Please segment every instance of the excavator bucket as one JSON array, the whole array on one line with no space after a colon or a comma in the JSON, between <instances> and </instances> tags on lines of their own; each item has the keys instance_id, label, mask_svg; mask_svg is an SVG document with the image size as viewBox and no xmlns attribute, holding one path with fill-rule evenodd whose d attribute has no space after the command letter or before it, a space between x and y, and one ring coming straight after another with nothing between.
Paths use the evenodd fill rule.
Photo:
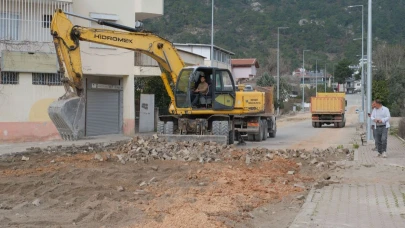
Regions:
<instances>
[{"instance_id":1,"label":"excavator bucket","mask_svg":"<svg viewBox=\"0 0 405 228\"><path fill-rule=\"evenodd\" d=\"M84 136L85 124L85 102L84 98L75 97L73 98L63 99L54 102L49 106L48 111L49 116L56 127L62 139L67 140L76 140L81 138Z\"/></svg>"}]
</instances>

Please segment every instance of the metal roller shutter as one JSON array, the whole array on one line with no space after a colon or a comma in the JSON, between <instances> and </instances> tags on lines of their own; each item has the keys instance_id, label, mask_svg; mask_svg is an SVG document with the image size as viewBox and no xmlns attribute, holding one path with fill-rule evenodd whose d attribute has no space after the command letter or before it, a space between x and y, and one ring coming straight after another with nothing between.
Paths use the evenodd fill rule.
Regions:
<instances>
[{"instance_id":1,"label":"metal roller shutter","mask_svg":"<svg viewBox=\"0 0 405 228\"><path fill-rule=\"evenodd\" d=\"M120 106L119 91L106 91L88 90L87 93L86 128L86 135L91 136L113 134L120 134Z\"/></svg>"}]
</instances>

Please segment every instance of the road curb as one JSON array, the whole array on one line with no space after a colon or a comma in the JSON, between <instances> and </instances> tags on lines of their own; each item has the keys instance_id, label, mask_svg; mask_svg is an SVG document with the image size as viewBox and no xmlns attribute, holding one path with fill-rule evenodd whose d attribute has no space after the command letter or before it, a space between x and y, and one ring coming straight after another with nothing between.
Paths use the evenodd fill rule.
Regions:
<instances>
[{"instance_id":1,"label":"road curb","mask_svg":"<svg viewBox=\"0 0 405 228\"><path fill-rule=\"evenodd\" d=\"M395 134L399 140L400 140L405 143L405 139L401 138L398 134Z\"/></svg>"},{"instance_id":2,"label":"road curb","mask_svg":"<svg viewBox=\"0 0 405 228\"><path fill-rule=\"evenodd\" d=\"M306 198L305 202L304 203L301 207L300 211L294 219L289 228L297 228L301 225L295 222L298 222L301 216L311 216L314 209L315 209L316 205L316 203L312 202L316 189L313 187L312 187Z\"/></svg>"},{"instance_id":3,"label":"road curb","mask_svg":"<svg viewBox=\"0 0 405 228\"><path fill-rule=\"evenodd\" d=\"M354 158L353 159L354 161L358 161L359 159L359 153L358 149L355 149L354 154Z\"/></svg>"}]
</instances>

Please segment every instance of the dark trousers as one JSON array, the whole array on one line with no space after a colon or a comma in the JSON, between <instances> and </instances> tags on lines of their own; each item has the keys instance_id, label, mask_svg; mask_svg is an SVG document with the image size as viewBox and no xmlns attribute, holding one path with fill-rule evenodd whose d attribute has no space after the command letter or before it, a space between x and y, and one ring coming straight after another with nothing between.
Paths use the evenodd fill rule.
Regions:
<instances>
[{"instance_id":1,"label":"dark trousers","mask_svg":"<svg viewBox=\"0 0 405 228\"><path fill-rule=\"evenodd\" d=\"M377 126L375 130L375 138L377 147L377 151L380 153L388 151L387 150L387 145L388 127L387 129L385 125L383 126Z\"/></svg>"},{"instance_id":2,"label":"dark trousers","mask_svg":"<svg viewBox=\"0 0 405 228\"><path fill-rule=\"evenodd\" d=\"M198 102L200 97L202 94L200 93L193 93L192 95L192 99L194 96L194 98L192 102L192 106L196 106Z\"/></svg>"}]
</instances>

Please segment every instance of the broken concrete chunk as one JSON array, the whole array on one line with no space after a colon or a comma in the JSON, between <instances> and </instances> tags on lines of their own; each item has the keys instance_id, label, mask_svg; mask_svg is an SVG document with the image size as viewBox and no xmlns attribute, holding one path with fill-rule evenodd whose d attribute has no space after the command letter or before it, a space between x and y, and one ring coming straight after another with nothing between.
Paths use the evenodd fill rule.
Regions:
<instances>
[{"instance_id":1,"label":"broken concrete chunk","mask_svg":"<svg viewBox=\"0 0 405 228\"><path fill-rule=\"evenodd\" d=\"M298 200L304 200L305 198L305 196L304 195L300 195L295 198Z\"/></svg>"},{"instance_id":2,"label":"broken concrete chunk","mask_svg":"<svg viewBox=\"0 0 405 228\"><path fill-rule=\"evenodd\" d=\"M314 159L312 159L310 163L313 165L319 162L318 161L315 157Z\"/></svg>"},{"instance_id":3,"label":"broken concrete chunk","mask_svg":"<svg viewBox=\"0 0 405 228\"><path fill-rule=\"evenodd\" d=\"M117 191L121 192L125 190L123 186L118 186L117 189Z\"/></svg>"},{"instance_id":4,"label":"broken concrete chunk","mask_svg":"<svg viewBox=\"0 0 405 228\"><path fill-rule=\"evenodd\" d=\"M22 159L20 160L24 161L28 161L29 159L29 157L22 156Z\"/></svg>"},{"instance_id":5,"label":"broken concrete chunk","mask_svg":"<svg viewBox=\"0 0 405 228\"><path fill-rule=\"evenodd\" d=\"M99 154L96 154L94 157L95 160L103 161L103 157Z\"/></svg>"},{"instance_id":6,"label":"broken concrete chunk","mask_svg":"<svg viewBox=\"0 0 405 228\"><path fill-rule=\"evenodd\" d=\"M138 186L142 187L146 185L147 185L145 181L144 181Z\"/></svg>"},{"instance_id":7,"label":"broken concrete chunk","mask_svg":"<svg viewBox=\"0 0 405 228\"><path fill-rule=\"evenodd\" d=\"M41 202L40 203L40 199L36 199L31 203L36 206L40 206Z\"/></svg>"},{"instance_id":8,"label":"broken concrete chunk","mask_svg":"<svg viewBox=\"0 0 405 228\"><path fill-rule=\"evenodd\" d=\"M154 177L149 180L149 184L155 182L156 181L156 177Z\"/></svg>"},{"instance_id":9,"label":"broken concrete chunk","mask_svg":"<svg viewBox=\"0 0 405 228\"><path fill-rule=\"evenodd\" d=\"M295 171L288 171L287 174L290 175L294 175Z\"/></svg>"}]
</instances>

